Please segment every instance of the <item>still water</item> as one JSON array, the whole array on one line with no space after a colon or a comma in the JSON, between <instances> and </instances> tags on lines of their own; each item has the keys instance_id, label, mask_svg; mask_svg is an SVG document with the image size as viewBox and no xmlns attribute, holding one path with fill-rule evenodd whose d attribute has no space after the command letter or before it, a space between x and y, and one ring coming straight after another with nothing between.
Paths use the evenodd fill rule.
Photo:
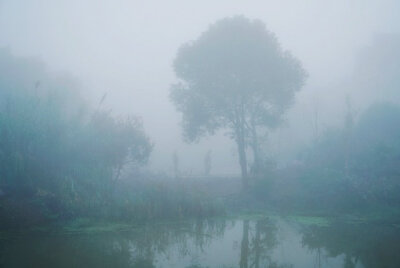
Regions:
<instances>
[{"instance_id":1,"label":"still water","mask_svg":"<svg viewBox=\"0 0 400 268\"><path fill-rule=\"evenodd\" d=\"M193 268L208 267L275 267L400 267L400 228L390 225L381 225L333 223L327 226L303 224L285 219L267 217L254 220L212 220L166 224L157 224L116 232L97 232L90 234L81 232L70 234L48 233L24 234L0 239L0 267L120 267L189 267Z\"/></svg>"}]
</instances>

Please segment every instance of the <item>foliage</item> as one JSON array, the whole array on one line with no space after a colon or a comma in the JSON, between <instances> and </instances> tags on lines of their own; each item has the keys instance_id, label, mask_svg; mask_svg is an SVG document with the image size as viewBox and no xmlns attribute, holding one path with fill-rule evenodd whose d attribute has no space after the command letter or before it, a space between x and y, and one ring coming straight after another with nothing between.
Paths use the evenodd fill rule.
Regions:
<instances>
[{"instance_id":1,"label":"foliage","mask_svg":"<svg viewBox=\"0 0 400 268\"><path fill-rule=\"evenodd\" d=\"M151 221L163 219L166 220L182 219L187 217L194 218L200 218L208 216L214 216L223 214L223 208L214 200L210 198L208 193L197 189L191 186L164 176L162 178L148 174L136 179L123 181L119 184L116 190L116 197L114 202L105 216L112 220L119 219L136 222Z\"/></svg>"},{"instance_id":2,"label":"foliage","mask_svg":"<svg viewBox=\"0 0 400 268\"><path fill-rule=\"evenodd\" d=\"M175 72L180 81L171 87L171 99L183 116L183 127L185 136L188 141L194 141L206 134L213 134L219 129L229 129L229 134L237 143L243 178L247 176L247 168L246 149L248 145L252 146L257 161L258 159L258 131L265 127L270 128L274 127L281 121L283 112L293 101L295 92L299 90L305 81L305 73L299 61L292 56L289 52L282 49L274 34L268 31L263 23L257 20L253 21L240 16L219 20L214 24L196 40L185 44L179 50L174 63Z\"/></svg>"},{"instance_id":3,"label":"foliage","mask_svg":"<svg viewBox=\"0 0 400 268\"><path fill-rule=\"evenodd\" d=\"M320 140L301 153L299 159L295 165L289 165L283 169L275 169L274 177L266 174L258 180L252 192L261 200L279 208L332 210L337 211L361 209L378 204L385 204L393 207L400 203L400 106L388 103L379 103L371 106L361 115L351 132L339 129L332 129L326 132Z\"/></svg>"},{"instance_id":4,"label":"foliage","mask_svg":"<svg viewBox=\"0 0 400 268\"><path fill-rule=\"evenodd\" d=\"M33 223L50 217L74 215L103 205L108 202L121 169L128 163L138 165L145 164L149 156L152 146L142 127L140 120L133 117L120 119L112 116L111 113L99 110L91 111L79 95L78 86L61 80L54 79L52 74L47 73L42 65L32 60L14 58L6 51L2 51L0 68L5 72L0 72L0 88L1 92L0 109L0 187L1 191L0 202L1 215L8 219L2 219L3 224L12 225L26 221Z\"/></svg>"}]
</instances>

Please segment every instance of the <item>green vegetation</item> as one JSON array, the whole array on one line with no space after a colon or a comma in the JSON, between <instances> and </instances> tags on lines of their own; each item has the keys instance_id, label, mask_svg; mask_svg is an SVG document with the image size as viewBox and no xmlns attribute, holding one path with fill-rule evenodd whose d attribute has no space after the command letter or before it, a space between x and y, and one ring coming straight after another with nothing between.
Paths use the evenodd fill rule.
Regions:
<instances>
[{"instance_id":1,"label":"green vegetation","mask_svg":"<svg viewBox=\"0 0 400 268\"><path fill-rule=\"evenodd\" d=\"M370 107L356 120L351 124L345 124L344 129L332 129L328 131L316 142L301 152L295 163L280 169L270 165L265 170L264 176L255 177L250 198L261 207L265 204L282 211L301 211L313 214L329 215L352 213L372 214L378 212L386 212L397 218L399 214L393 211L400 203L400 142L400 106L388 103L379 103Z\"/></svg>"},{"instance_id":2,"label":"green vegetation","mask_svg":"<svg viewBox=\"0 0 400 268\"><path fill-rule=\"evenodd\" d=\"M169 183L138 172L140 167L146 163L152 149L152 144L143 129L141 119L134 117L118 117L101 108L105 95L95 109L90 108L79 95L79 87L69 79L57 79L54 74L49 74L39 62L12 57L8 51L2 50L0 54L0 90L0 228L14 228L45 224L51 222L82 217L88 217L107 220L135 222L163 218L181 218L185 216L196 216L217 214L217 210L203 195L200 199L200 193L190 192L174 182ZM135 171L129 181L120 177L126 165Z\"/></svg>"},{"instance_id":3,"label":"green vegetation","mask_svg":"<svg viewBox=\"0 0 400 268\"><path fill-rule=\"evenodd\" d=\"M268 31L262 23L238 16L217 21L195 41L183 45L177 54L174 64L178 82L171 87L171 100L182 114L184 135L188 141L195 141L204 135L226 130L237 146L237 153L244 187L227 187L231 180L219 185L216 178L211 177L211 150L206 153L204 160L204 171L209 181L193 182L185 181L179 171L179 159L176 152L173 159L175 178L164 175L154 175L151 171L142 169L148 161L154 146L144 129L140 118L133 116L118 116L103 107L107 93L92 107L82 98L80 87L73 78L49 73L39 61L13 57L7 49L0 52L0 228L21 228L68 222L67 229L73 232L82 228L88 231L111 230L140 223L212 216L264 213L293 215L288 217L297 222L326 226L337 216L356 222L367 220L396 223L400 215L396 208L400 205L400 106L390 103L375 103L356 117L348 98L343 126L329 129L300 151L294 161L278 166L263 145L264 137L283 121L284 113L294 101L295 93L300 90L306 80L306 73L297 59L281 47L274 34ZM77 221L87 217L87 223Z\"/></svg>"}]
</instances>

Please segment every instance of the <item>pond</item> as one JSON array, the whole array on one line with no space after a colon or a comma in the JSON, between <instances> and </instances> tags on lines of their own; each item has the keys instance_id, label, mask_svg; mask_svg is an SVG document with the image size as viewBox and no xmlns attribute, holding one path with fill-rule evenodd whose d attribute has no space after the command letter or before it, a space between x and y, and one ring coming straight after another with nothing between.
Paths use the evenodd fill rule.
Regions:
<instances>
[{"instance_id":1,"label":"pond","mask_svg":"<svg viewBox=\"0 0 400 268\"><path fill-rule=\"evenodd\" d=\"M255 219L243 219L188 221L176 223L154 224L138 228L131 228L118 231L86 232L40 232L3 237L0 241L0 267L124 267L242 267L350 267L400 267L400 228L392 225L379 225L332 222L329 226L323 222L309 223L276 217L259 217Z\"/></svg>"}]
</instances>

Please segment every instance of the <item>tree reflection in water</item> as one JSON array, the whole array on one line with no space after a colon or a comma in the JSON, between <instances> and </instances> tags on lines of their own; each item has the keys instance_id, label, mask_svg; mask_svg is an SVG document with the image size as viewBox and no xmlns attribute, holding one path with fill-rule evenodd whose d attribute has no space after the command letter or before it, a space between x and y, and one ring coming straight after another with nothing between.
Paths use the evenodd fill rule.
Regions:
<instances>
[{"instance_id":1,"label":"tree reflection in water","mask_svg":"<svg viewBox=\"0 0 400 268\"><path fill-rule=\"evenodd\" d=\"M240 259L239 268L252 268L269 267L273 268L278 267L291 267L291 265L283 264L279 264L272 259L272 251L278 245L277 232L277 226L275 222L267 218L263 218L255 221L249 222L249 220L243 220L243 228Z\"/></svg>"},{"instance_id":2,"label":"tree reflection in water","mask_svg":"<svg viewBox=\"0 0 400 268\"><path fill-rule=\"evenodd\" d=\"M33 234L29 236L17 236L10 240L0 240L0 248L5 250L0 252L0 267L126 267L156 267L156 256L162 256L168 259L170 255L178 253L181 257L189 255L191 247L202 252L212 240L223 235L227 221L218 221L204 220L204 221L157 225L153 225L125 232L112 232L93 234L86 234L80 233L71 235L59 234Z\"/></svg>"},{"instance_id":3,"label":"tree reflection in water","mask_svg":"<svg viewBox=\"0 0 400 268\"><path fill-rule=\"evenodd\" d=\"M343 256L343 267L348 268L363 267L367 268L372 267L400 267L400 244L397 242L400 241L400 228L389 224L346 224L337 222L328 227L319 227L317 226L305 228L303 232L303 237L302 242L304 246L316 252L321 252L321 248L325 251L327 257L332 257ZM324 267L323 263L318 267Z\"/></svg>"},{"instance_id":4,"label":"tree reflection in water","mask_svg":"<svg viewBox=\"0 0 400 268\"><path fill-rule=\"evenodd\" d=\"M390 225L342 224L337 223L328 227L306 226L269 218L252 220L216 220L190 221L171 224L157 224L121 232L59 234L46 232L27 235L14 235L8 239L0 238L0 267L88 267L139 267L143 268L156 267L183 267L190 268L213 267L268 268L311 267L400 267L400 245L396 242L400 241L400 229Z\"/></svg>"}]
</instances>

